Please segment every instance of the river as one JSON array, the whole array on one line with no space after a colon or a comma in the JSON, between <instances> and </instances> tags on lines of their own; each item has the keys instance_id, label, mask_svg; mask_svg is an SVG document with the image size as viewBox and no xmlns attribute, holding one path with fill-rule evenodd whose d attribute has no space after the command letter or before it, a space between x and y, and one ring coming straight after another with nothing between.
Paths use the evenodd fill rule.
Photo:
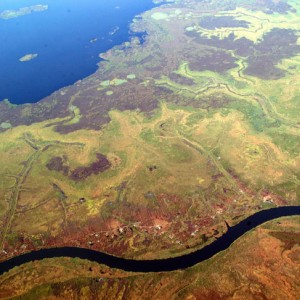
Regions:
<instances>
[{"instance_id":1,"label":"river","mask_svg":"<svg viewBox=\"0 0 300 300\"><path fill-rule=\"evenodd\" d=\"M92 261L104 264L110 267L133 272L160 272L173 271L186 268L191 267L214 256L220 252L226 250L235 241L247 232L266 222L280 217L300 215L300 206L284 206L260 211L248 217L239 223L229 228L227 232L210 244L201 249L191 253L176 257L165 259L143 260L133 260L114 256L104 253L89 249L72 247L63 247L38 250L23 254L0 263L0 275L15 267L31 261L57 257L75 257Z\"/></svg>"}]
</instances>

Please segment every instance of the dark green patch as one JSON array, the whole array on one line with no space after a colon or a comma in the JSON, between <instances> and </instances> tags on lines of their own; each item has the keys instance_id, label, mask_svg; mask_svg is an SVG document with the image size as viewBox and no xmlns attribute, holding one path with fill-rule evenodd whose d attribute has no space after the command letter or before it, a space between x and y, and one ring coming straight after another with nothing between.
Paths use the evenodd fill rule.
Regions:
<instances>
[{"instance_id":1,"label":"dark green patch","mask_svg":"<svg viewBox=\"0 0 300 300\"><path fill-rule=\"evenodd\" d=\"M244 101L234 101L236 102L231 102L227 107L241 112L247 117L247 121L251 124L254 129L259 132L263 131L266 127L277 127L281 124L276 121L272 120L268 118L267 117L260 106L256 106L248 102ZM226 109L222 112L226 113Z\"/></svg>"},{"instance_id":2,"label":"dark green patch","mask_svg":"<svg viewBox=\"0 0 300 300\"><path fill-rule=\"evenodd\" d=\"M57 184L53 184L52 187L53 185L53 189L54 189L59 200L63 201L67 199L68 198L65 193Z\"/></svg>"},{"instance_id":3,"label":"dark green patch","mask_svg":"<svg viewBox=\"0 0 300 300\"><path fill-rule=\"evenodd\" d=\"M6 239L8 244L12 246L14 246L19 243L23 243L24 242L24 238L20 235L17 233L14 232L7 235Z\"/></svg>"},{"instance_id":4,"label":"dark green patch","mask_svg":"<svg viewBox=\"0 0 300 300\"><path fill-rule=\"evenodd\" d=\"M108 123L111 120L108 114L109 110L116 109L121 111L130 110L139 110L147 114L151 112L158 107L158 97L162 92L151 86L144 86L140 84L142 82L127 82L126 84L111 87L113 94L112 96L106 95L106 90L100 92L96 88L90 89L84 89L74 102L74 105L79 108L82 116L78 123L70 125L62 124L56 127L56 131L63 133L67 133L84 128L97 130L101 129L103 125Z\"/></svg>"},{"instance_id":5,"label":"dark green patch","mask_svg":"<svg viewBox=\"0 0 300 300\"><path fill-rule=\"evenodd\" d=\"M296 12L296 10L284 0L256 0L254 3L253 7L252 5L252 10L260 10L268 14L278 13L283 14L285 14L289 12Z\"/></svg>"},{"instance_id":6,"label":"dark green patch","mask_svg":"<svg viewBox=\"0 0 300 300\"><path fill-rule=\"evenodd\" d=\"M46 167L49 169L47 170L61 172L66 176L69 174L69 166L65 165L66 158L58 157L52 157L48 163L47 162Z\"/></svg>"},{"instance_id":7,"label":"dark green patch","mask_svg":"<svg viewBox=\"0 0 300 300\"><path fill-rule=\"evenodd\" d=\"M107 170L111 167L111 163L110 162L106 157L106 156L100 153L96 154L97 159L96 161L92 163L88 166L83 166L75 168L77 169L71 170L70 168L67 164L66 160L68 160L66 158L56 157L51 158L49 162L48 162L46 166L49 170L54 171L61 172L64 176L68 176L71 180L76 181L84 180L85 179L92 175L97 175ZM57 190L59 188L56 186L53 187Z\"/></svg>"},{"instance_id":8,"label":"dark green patch","mask_svg":"<svg viewBox=\"0 0 300 300\"><path fill-rule=\"evenodd\" d=\"M234 58L223 50L233 50L238 55L246 58L248 66L245 70L245 74L258 77L267 80L271 80L280 78L284 76L285 72L277 67L276 66L282 59L292 57L300 53L300 45L297 44L298 38L296 31L288 29L283 29L275 28L264 36L262 41L260 43L256 44L245 38L243 38L236 40L234 34L224 39L220 39L217 37L208 38L196 32L186 32L188 36L192 37L195 42L208 46L221 49L211 51L211 56L204 56L199 58L198 60L193 58L191 68L197 70L204 69L220 72L225 71L236 66Z\"/></svg>"},{"instance_id":9,"label":"dark green patch","mask_svg":"<svg viewBox=\"0 0 300 300\"><path fill-rule=\"evenodd\" d=\"M268 134L272 137L273 142L284 151L287 151L290 155L297 156L300 154L300 140L299 136L283 133L277 132L273 132Z\"/></svg>"},{"instance_id":10,"label":"dark green patch","mask_svg":"<svg viewBox=\"0 0 300 300\"><path fill-rule=\"evenodd\" d=\"M79 167L72 171L70 175L70 178L75 181L79 181L85 179L90 176L93 175L97 175L107 170L111 167L111 164L105 155L98 153L97 155L96 153L97 160L89 165L90 166L85 166Z\"/></svg>"},{"instance_id":11,"label":"dark green patch","mask_svg":"<svg viewBox=\"0 0 300 300\"><path fill-rule=\"evenodd\" d=\"M278 239L284 244L284 248L289 250L295 245L300 245L300 233L294 232L282 232L276 231L274 232L270 232L269 234L274 237Z\"/></svg>"},{"instance_id":12,"label":"dark green patch","mask_svg":"<svg viewBox=\"0 0 300 300\"><path fill-rule=\"evenodd\" d=\"M51 96L46 98L38 103L27 104L21 105L10 105L3 101L0 101L0 124L3 122L8 122L14 127L20 125L29 125L34 123L56 118L63 118L69 115L68 105L70 96L68 93L64 95L59 95L60 101L56 99L58 93L56 93ZM0 128L0 132L5 130L2 128Z\"/></svg>"},{"instance_id":13,"label":"dark green patch","mask_svg":"<svg viewBox=\"0 0 300 300\"><path fill-rule=\"evenodd\" d=\"M236 60L231 54L223 50L217 50L211 49L209 53L204 55L200 53L197 51L185 58L191 63L189 65L191 70L198 71L203 71L207 70L219 73L221 73L231 69L237 67Z\"/></svg>"},{"instance_id":14,"label":"dark green patch","mask_svg":"<svg viewBox=\"0 0 300 300\"><path fill-rule=\"evenodd\" d=\"M291 198L290 194L294 192L296 192L296 198L299 199L300 193L300 188L298 184L293 181L286 181L286 182L276 185L272 187L273 192L280 196L282 201L285 202L285 199L289 199ZM294 175L299 181L300 177L299 174L294 174Z\"/></svg>"},{"instance_id":15,"label":"dark green patch","mask_svg":"<svg viewBox=\"0 0 300 300\"><path fill-rule=\"evenodd\" d=\"M245 71L245 74L259 77L260 78L268 80L282 78L285 74L285 72L277 67L276 66L282 59L291 57L297 55L300 51L300 45L297 44L298 38L295 31L287 29L279 29L277 28L266 34L262 42L256 45L252 45L251 54L248 58L248 66Z\"/></svg>"},{"instance_id":16,"label":"dark green patch","mask_svg":"<svg viewBox=\"0 0 300 300\"><path fill-rule=\"evenodd\" d=\"M214 16L207 16L202 18L199 24L202 27L206 29L213 30L217 28L233 28L237 27L248 28L250 23L246 21L240 20L238 20L231 16L222 16L218 17Z\"/></svg>"},{"instance_id":17,"label":"dark green patch","mask_svg":"<svg viewBox=\"0 0 300 300\"><path fill-rule=\"evenodd\" d=\"M237 41L234 35L235 34L231 34L226 38L222 39L218 39L220 38L214 36L210 38L208 38L200 33L199 33L193 31L189 32L186 32L186 35L193 39L195 42L200 44L204 46L208 46L213 48L211 49L217 48L225 50L232 50L237 51L239 55L244 56L246 56L250 54L249 50L250 48L253 44L253 42L245 38L237 39ZM211 51L209 47L208 49L210 51Z\"/></svg>"},{"instance_id":18,"label":"dark green patch","mask_svg":"<svg viewBox=\"0 0 300 300\"><path fill-rule=\"evenodd\" d=\"M208 96L203 95L201 98L191 97L187 97L183 95L185 94L174 94L168 95L165 99L167 102L172 103L180 107L181 106L188 110L189 107L198 108L199 108L207 110L207 112L211 112L215 111L215 109L226 107L232 102L236 101L236 99L235 98L219 92L220 93L215 93L211 95L206 95Z\"/></svg>"},{"instance_id":19,"label":"dark green patch","mask_svg":"<svg viewBox=\"0 0 300 300\"><path fill-rule=\"evenodd\" d=\"M169 76L170 79L175 82L182 85L193 85L195 84L194 80L191 79L180 75L176 73L171 73Z\"/></svg>"}]
</instances>

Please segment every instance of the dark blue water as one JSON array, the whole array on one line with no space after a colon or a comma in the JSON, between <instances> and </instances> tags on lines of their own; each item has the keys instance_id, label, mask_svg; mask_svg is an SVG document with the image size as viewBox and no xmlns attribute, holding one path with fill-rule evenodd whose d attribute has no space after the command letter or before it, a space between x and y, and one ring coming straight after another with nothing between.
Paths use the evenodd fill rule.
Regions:
<instances>
[{"instance_id":1,"label":"dark blue water","mask_svg":"<svg viewBox=\"0 0 300 300\"><path fill-rule=\"evenodd\" d=\"M161 272L172 271L180 269L185 269L210 258L222 251L228 249L233 242L249 231L266 222L280 217L300 215L300 206L288 206L273 208L257 212L251 216L248 217L233 227L228 228L228 231L222 236L203 248L192 253L168 259L140 260L134 260L117 257L89 249L70 247L53 248L34 251L21 255L0 263L0 275L15 267L28 262L36 260L41 260L45 258L62 257L77 257L82 259L86 259L107 265L107 266L133 272Z\"/></svg>"},{"instance_id":2,"label":"dark blue water","mask_svg":"<svg viewBox=\"0 0 300 300\"><path fill-rule=\"evenodd\" d=\"M97 64L100 60L98 54L106 51L115 45L121 44L129 39L129 24L136 15L155 6L150 0L36 0L0 0L0 11L39 4L47 4L50 8L46 11L38 12L12 19L4 20L0 19L0 100L7 98L13 103L19 104L30 102L36 102L60 88L71 84L93 73L97 68ZM19 58L30 53L38 53L38 57L28 62L19 62ZM113 36L109 34L116 25L120 28ZM89 43L92 38L99 38L95 43Z\"/></svg>"}]
</instances>

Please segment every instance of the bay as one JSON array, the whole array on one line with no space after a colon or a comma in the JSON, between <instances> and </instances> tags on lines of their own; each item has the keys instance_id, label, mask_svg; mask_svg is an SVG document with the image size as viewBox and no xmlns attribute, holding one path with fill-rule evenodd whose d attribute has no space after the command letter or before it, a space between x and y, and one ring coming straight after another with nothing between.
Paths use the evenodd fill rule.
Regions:
<instances>
[{"instance_id":1,"label":"bay","mask_svg":"<svg viewBox=\"0 0 300 300\"><path fill-rule=\"evenodd\" d=\"M49 6L48 10L40 12L34 12L30 14L6 20L0 18L0 101L7 98L11 103L18 104L36 102L62 87L69 85L95 72L100 59L98 55L117 45L130 39L129 26L135 16L155 6L151 0L37 0L1 0L0 5L0 11L8 9L16 9L33 5L41 4ZM38 54L38 56L30 61L20 62L20 58L28 54Z\"/></svg>"}]
</instances>

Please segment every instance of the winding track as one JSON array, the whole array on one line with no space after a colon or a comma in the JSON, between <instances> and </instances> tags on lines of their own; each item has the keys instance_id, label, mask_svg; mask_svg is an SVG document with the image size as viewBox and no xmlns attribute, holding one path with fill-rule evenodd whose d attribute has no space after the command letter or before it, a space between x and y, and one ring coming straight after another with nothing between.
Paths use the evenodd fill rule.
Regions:
<instances>
[{"instance_id":1,"label":"winding track","mask_svg":"<svg viewBox=\"0 0 300 300\"><path fill-rule=\"evenodd\" d=\"M134 260L117 257L104 253L89 249L72 247L67 247L44 249L27 253L10 259L0 263L0 276L14 267L36 260L41 260L46 258L69 257L75 257L92 261L106 265L110 267L132 272L165 272L188 268L193 266L212 257L220 252L225 250L239 238L247 232L264 223L280 217L291 216L300 216L300 206L287 206L283 207L279 207L266 210L260 211L248 217L233 227L229 227L227 232L222 236L203 248L192 253L168 259L146 260Z\"/></svg>"}]
</instances>

